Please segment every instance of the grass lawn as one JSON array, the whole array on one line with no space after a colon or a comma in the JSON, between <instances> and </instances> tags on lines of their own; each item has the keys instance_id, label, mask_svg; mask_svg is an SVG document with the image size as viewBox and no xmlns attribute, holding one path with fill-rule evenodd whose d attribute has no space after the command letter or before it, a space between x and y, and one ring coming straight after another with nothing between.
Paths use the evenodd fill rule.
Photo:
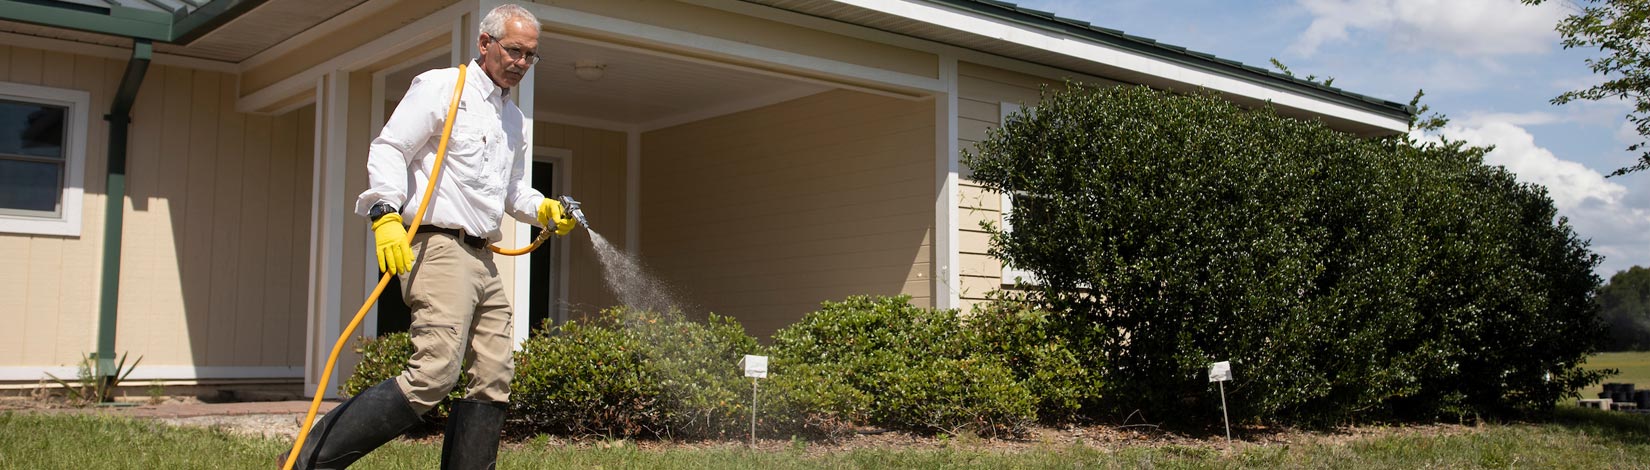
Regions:
<instances>
[{"instance_id":1,"label":"grass lawn","mask_svg":"<svg viewBox=\"0 0 1650 470\"><path fill-rule=\"evenodd\" d=\"M1644 352L1618 352L1600 353L1590 358L1582 367L1590 369L1614 368L1620 370L1620 375L1609 377L1604 380L1605 383L1636 383L1636 389L1650 389L1650 351ZM1580 392L1580 398L1596 398L1603 388L1601 383Z\"/></svg>"},{"instance_id":2,"label":"grass lawn","mask_svg":"<svg viewBox=\"0 0 1650 470\"><path fill-rule=\"evenodd\" d=\"M1552 419L1537 423L1492 424L1441 434L1406 428L1374 429L1351 434L1307 434L1288 443L1238 443L1232 446L1216 440L1189 445L1042 445L1019 451L997 451L965 438L939 449L878 448L835 452L812 452L804 442L782 450L747 450L736 445L711 447L665 446L667 450L639 449L633 445L552 446L541 440L509 445L502 457L499 468L644 468L793 469L812 468L1131 468L1165 466L1175 468L1287 467L1292 468L1650 468L1650 417L1561 407ZM289 443L201 428L186 428L124 418L0 412L0 468L52 469L153 468L183 469L268 468ZM356 469L425 469L437 466L440 443L397 441L361 460Z\"/></svg>"}]
</instances>

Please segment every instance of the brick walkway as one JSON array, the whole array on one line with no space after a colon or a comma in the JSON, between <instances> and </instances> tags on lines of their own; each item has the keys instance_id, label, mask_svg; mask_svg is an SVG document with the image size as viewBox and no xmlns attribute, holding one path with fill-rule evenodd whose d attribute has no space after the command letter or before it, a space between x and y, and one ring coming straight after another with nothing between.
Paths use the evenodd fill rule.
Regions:
<instances>
[{"instance_id":1,"label":"brick walkway","mask_svg":"<svg viewBox=\"0 0 1650 470\"><path fill-rule=\"evenodd\" d=\"M209 416L221 416L306 414L310 401L267 401L261 402L206 403L146 405L123 407L97 407L79 408L33 409L28 411L47 413L80 413L101 414L139 418L185 418ZM325 413L337 405L338 401L323 401L318 409L318 413Z\"/></svg>"}]
</instances>

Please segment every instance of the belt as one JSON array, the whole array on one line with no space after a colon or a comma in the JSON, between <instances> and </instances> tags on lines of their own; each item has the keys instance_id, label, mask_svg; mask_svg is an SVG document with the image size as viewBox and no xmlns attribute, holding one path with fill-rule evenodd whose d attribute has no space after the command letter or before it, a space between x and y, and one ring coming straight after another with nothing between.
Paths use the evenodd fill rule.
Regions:
<instances>
[{"instance_id":1,"label":"belt","mask_svg":"<svg viewBox=\"0 0 1650 470\"><path fill-rule=\"evenodd\" d=\"M486 238L471 236L460 229L440 227L431 225L421 225L419 229L420 233L439 233L449 235L458 239L465 244L478 249L486 248L489 244Z\"/></svg>"}]
</instances>

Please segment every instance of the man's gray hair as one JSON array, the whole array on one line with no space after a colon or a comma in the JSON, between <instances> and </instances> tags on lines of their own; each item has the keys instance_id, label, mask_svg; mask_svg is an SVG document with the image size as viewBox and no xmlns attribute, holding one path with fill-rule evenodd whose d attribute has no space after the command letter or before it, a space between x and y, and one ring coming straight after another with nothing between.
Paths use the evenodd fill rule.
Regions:
<instances>
[{"instance_id":1,"label":"man's gray hair","mask_svg":"<svg viewBox=\"0 0 1650 470\"><path fill-rule=\"evenodd\" d=\"M480 26L480 31L496 40L503 37L505 33L505 24L509 19L519 18L527 20L535 30L542 29L540 23L533 14L521 6L514 4L505 4L494 8L482 19Z\"/></svg>"}]
</instances>

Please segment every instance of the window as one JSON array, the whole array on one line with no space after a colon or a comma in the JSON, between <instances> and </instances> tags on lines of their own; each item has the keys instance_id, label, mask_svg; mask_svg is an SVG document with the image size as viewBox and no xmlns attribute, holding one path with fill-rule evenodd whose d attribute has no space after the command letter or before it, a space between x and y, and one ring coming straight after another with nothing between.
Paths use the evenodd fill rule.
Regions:
<instances>
[{"instance_id":1,"label":"window","mask_svg":"<svg viewBox=\"0 0 1650 470\"><path fill-rule=\"evenodd\" d=\"M1006 286L1022 284L1039 286L1040 282L1034 274L1029 271L1003 263L1001 277L1001 283ZM1001 227L1005 233L1013 233L1013 227L1010 217L1014 210L1016 199L1024 203L1026 197L1022 195L1005 194L1001 194ZM1001 102L1000 107L1000 122L1007 123L1010 117L1021 110L1022 106L1017 103Z\"/></svg>"},{"instance_id":2,"label":"window","mask_svg":"<svg viewBox=\"0 0 1650 470\"><path fill-rule=\"evenodd\" d=\"M0 232L51 235L76 236L80 234L85 144L87 140L87 119L90 98L88 92L0 82Z\"/></svg>"},{"instance_id":3,"label":"window","mask_svg":"<svg viewBox=\"0 0 1650 470\"><path fill-rule=\"evenodd\" d=\"M1008 286L1021 284L1032 285L1041 285L1037 277L1029 271L1009 265L1005 262L1002 267L1002 284ZM1027 197L1023 195L1001 194L1001 225L1004 233L1013 233L1013 227L1010 217L1014 210L1016 200L1023 204L1027 202Z\"/></svg>"}]
</instances>

